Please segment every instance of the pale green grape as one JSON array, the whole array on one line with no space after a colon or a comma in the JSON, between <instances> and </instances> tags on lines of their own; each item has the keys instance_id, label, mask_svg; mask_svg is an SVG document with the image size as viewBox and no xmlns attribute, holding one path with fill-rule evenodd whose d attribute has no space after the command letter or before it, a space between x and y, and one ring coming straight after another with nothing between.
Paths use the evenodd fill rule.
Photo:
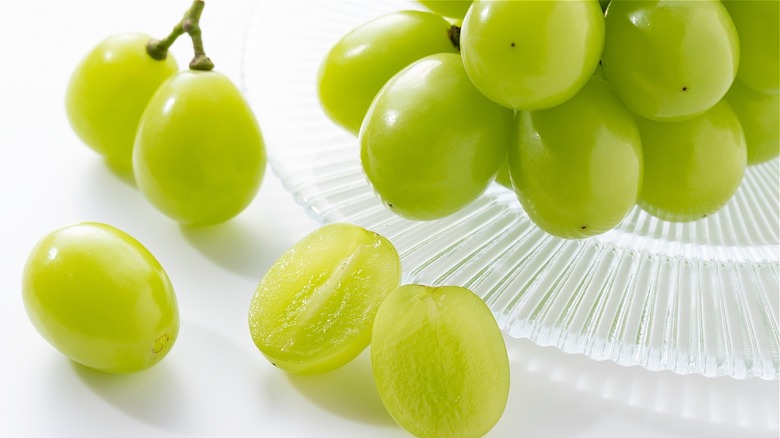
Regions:
<instances>
[{"instance_id":1,"label":"pale green grape","mask_svg":"<svg viewBox=\"0 0 780 438\"><path fill-rule=\"evenodd\" d=\"M481 437L491 430L502 414L507 403L510 380L510 372L506 348L500 331L490 310L480 298L469 290L458 286L435 287L411 284L402 286L389 294L377 312L371 336L371 362L376 385L385 407L398 424L418 437Z\"/></svg>"},{"instance_id":2,"label":"pale green grape","mask_svg":"<svg viewBox=\"0 0 780 438\"><path fill-rule=\"evenodd\" d=\"M473 0L417 0L430 10L442 16L457 19L462 19L466 14Z\"/></svg>"},{"instance_id":3,"label":"pale green grape","mask_svg":"<svg viewBox=\"0 0 780 438\"><path fill-rule=\"evenodd\" d=\"M725 101L721 101L704 114L696 118L680 122L657 122L639 118L638 122L644 154L645 173L643 186L638 203L644 210L662 219L672 221L687 221L696 220L716 212L729 200L737 189L743 176L747 159L745 139L738 117Z\"/></svg>"},{"instance_id":4,"label":"pale green grape","mask_svg":"<svg viewBox=\"0 0 780 438\"><path fill-rule=\"evenodd\" d=\"M772 95L760 93L743 84L741 80L735 80L725 98L738 117L744 133L746 142L748 164L758 164L769 160L780 155L780 95L776 94Z\"/></svg>"},{"instance_id":5,"label":"pale green grape","mask_svg":"<svg viewBox=\"0 0 780 438\"><path fill-rule=\"evenodd\" d=\"M133 168L137 184L144 196L160 211L184 225L209 225L224 222L241 212L253 199L260 186L266 166L266 154L262 135L250 107L234 84L225 76L217 72L188 70L178 73L162 84L150 101L142 116L134 147Z\"/></svg>"},{"instance_id":6,"label":"pale green grape","mask_svg":"<svg viewBox=\"0 0 780 438\"><path fill-rule=\"evenodd\" d=\"M562 105L546 110L520 112L516 120L516 140L509 150L510 173L519 200L531 220L548 233L565 238L583 238L606 232L619 224L635 205L642 184L643 162L640 137L633 116L616 96L606 81L595 74L578 94Z\"/></svg>"},{"instance_id":7,"label":"pale green grape","mask_svg":"<svg viewBox=\"0 0 780 438\"><path fill-rule=\"evenodd\" d=\"M124 33L111 36L102 41L81 60L72 74L66 90L66 113L73 130L85 144L99 153L113 166L121 170L130 170L135 135L141 115L150 98L161 83L176 72L178 68L174 58L170 55L163 61L156 61L146 53L146 44L151 38L146 35L135 33Z\"/></svg>"},{"instance_id":8,"label":"pale green grape","mask_svg":"<svg viewBox=\"0 0 780 438\"><path fill-rule=\"evenodd\" d=\"M740 52L740 59L737 77L750 87L759 92L780 95L780 0L724 0L723 4L729 12L739 36Z\"/></svg>"},{"instance_id":9,"label":"pale green grape","mask_svg":"<svg viewBox=\"0 0 780 438\"><path fill-rule=\"evenodd\" d=\"M369 110L359 136L362 166L373 188L388 208L402 216L422 220L444 217L466 206L480 195L492 181L505 157L511 133L513 111L496 104L480 93L473 85L465 73L460 56L456 54L436 54L419 60L394 76L380 91Z\"/></svg>"},{"instance_id":10,"label":"pale green grape","mask_svg":"<svg viewBox=\"0 0 780 438\"><path fill-rule=\"evenodd\" d=\"M550 108L571 98L587 81L598 64L604 43L604 15L597 0L573 1L487 1L475 0L463 22L460 40L463 63L469 76L479 90L496 102L510 108L525 110Z\"/></svg>"},{"instance_id":11,"label":"pale green grape","mask_svg":"<svg viewBox=\"0 0 780 438\"><path fill-rule=\"evenodd\" d=\"M429 12L417 11L398 11L372 20L358 27L345 35L331 48L320 65L317 82L319 100L324 111L331 120L354 134L358 133L364 117L373 99L383 85L396 73L411 63L430 54L449 52L458 53L449 35L451 25L441 17Z\"/></svg>"},{"instance_id":12,"label":"pale green grape","mask_svg":"<svg viewBox=\"0 0 780 438\"><path fill-rule=\"evenodd\" d=\"M385 296L400 284L401 266L399 257L393 245L384 237L355 225L344 223L336 223L322 227L300 240L274 263L259 284L252 298L249 311L249 328L254 343L266 358L276 366L286 371L306 374L326 372L344 365L364 350L369 343L374 315Z\"/></svg>"},{"instance_id":13,"label":"pale green grape","mask_svg":"<svg viewBox=\"0 0 780 438\"><path fill-rule=\"evenodd\" d=\"M128 234L109 225L97 223L81 223L59 229L45 236L35 245L28 258L23 271L22 290L23 301L30 320L42 337L63 354L79 364L101 371L112 373L131 373L149 368L168 354L176 340L179 328L178 306L172 285L160 264L144 246Z\"/></svg>"},{"instance_id":14,"label":"pale green grape","mask_svg":"<svg viewBox=\"0 0 780 438\"><path fill-rule=\"evenodd\" d=\"M739 61L739 43L736 31L727 11L718 0L684 1L618 1L611 2L606 12L606 36L602 62L605 73L617 93L630 109L646 118L662 121L676 121L694 117L703 113L713 106L724 96L735 77Z\"/></svg>"}]
</instances>

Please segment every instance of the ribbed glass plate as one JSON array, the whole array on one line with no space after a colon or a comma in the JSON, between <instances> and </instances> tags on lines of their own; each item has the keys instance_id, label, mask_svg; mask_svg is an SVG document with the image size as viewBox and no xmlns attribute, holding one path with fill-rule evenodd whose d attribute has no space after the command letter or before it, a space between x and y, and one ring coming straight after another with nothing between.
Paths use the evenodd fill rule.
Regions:
<instances>
[{"instance_id":1,"label":"ribbed glass plate","mask_svg":"<svg viewBox=\"0 0 780 438\"><path fill-rule=\"evenodd\" d=\"M332 124L321 111L316 94L316 72L325 53L344 33L367 20L391 11L421 7L409 1L287 1L260 1L251 20L245 46L242 84L258 116L268 147L272 169L300 204L321 223L345 221L361 225L391 238L401 254L407 282L466 285L485 299L506 333L596 359L660 370L716 376L778 378L780 366L778 323L780 254L780 176L778 160L750 168L737 194L723 210L700 221L684 224L661 221L636 208L617 229L590 239L573 241L550 237L532 224L511 192L495 184L477 202L453 216L427 223L404 220L386 210L371 190L361 170L356 138Z\"/></svg>"}]
</instances>

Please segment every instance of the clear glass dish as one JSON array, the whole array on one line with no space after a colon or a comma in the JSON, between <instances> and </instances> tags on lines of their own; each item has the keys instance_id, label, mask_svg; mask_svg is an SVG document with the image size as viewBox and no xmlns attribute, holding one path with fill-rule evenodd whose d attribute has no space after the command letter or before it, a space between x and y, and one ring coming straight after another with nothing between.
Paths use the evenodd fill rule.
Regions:
<instances>
[{"instance_id":1,"label":"clear glass dish","mask_svg":"<svg viewBox=\"0 0 780 438\"><path fill-rule=\"evenodd\" d=\"M367 183L361 169L356 138L329 121L319 107L315 87L318 65L329 48L347 31L370 19L395 10L421 8L410 1L260 1L250 21L244 51L242 86L259 119L268 148L271 168L299 203L321 223L348 221L376 231L392 240L401 254L407 282L465 285L483 297L508 335L596 359L685 374L778 379L780 368L780 337L778 330L780 251L780 167L778 159L750 168L737 194L722 211L693 223L665 223L635 208L618 228L587 240L563 240L547 235L530 222L512 192L496 184L476 202L456 215L435 221L417 222L401 219L384 208Z\"/></svg>"}]
</instances>

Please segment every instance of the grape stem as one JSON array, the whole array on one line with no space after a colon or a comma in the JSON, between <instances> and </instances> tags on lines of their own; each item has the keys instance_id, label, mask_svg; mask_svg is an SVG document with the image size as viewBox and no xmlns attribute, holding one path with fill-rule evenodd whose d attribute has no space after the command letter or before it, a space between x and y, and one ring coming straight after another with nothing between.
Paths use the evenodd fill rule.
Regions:
<instances>
[{"instance_id":1,"label":"grape stem","mask_svg":"<svg viewBox=\"0 0 780 438\"><path fill-rule=\"evenodd\" d=\"M168 50L175 40L180 36L185 33L189 35L193 43L194 56L189 65L189 69L208 71L214 69L214 64L206 55L203 47L202 34L199 22L205 4L205 0L194 0L191 6L185 13L180 22L179 21L168 36L162 39L151 39L147 45L147 53L153 58L157 60L164 60L167 56Z\"/></svg>"}]
</instances>

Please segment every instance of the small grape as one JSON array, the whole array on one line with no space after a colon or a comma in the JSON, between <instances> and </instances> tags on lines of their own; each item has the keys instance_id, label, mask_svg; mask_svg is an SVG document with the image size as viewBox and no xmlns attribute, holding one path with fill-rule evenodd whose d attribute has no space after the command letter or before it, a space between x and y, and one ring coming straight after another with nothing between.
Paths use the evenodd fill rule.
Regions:
<instances>
[{"instance_id":1,"label":"small grape","mask_svg":"<svg viewBox=\"0 0 780 438\"><path fill-rule=\"evenodd\" d=\"M384 237L355 225L344 223L334 223L320 228L299 241L274 263L259 284L251 301L249 312L249 325L252 338L256 346L269 361L285 371L309 374L329 371L344 365L358 355L369 344L371 329L376 311L385 296L399 285L401 277L400 259L393 245Z\"/></svg>"},{"instance_id":2,"label":"small grape","mask_svg":"<svg viewBox=\"0 0 780 438\"><path fill-rule=\"evenodd\" d=\"M151 38L147 35L136 33L123 33L108 37L91 50L75 69L68 84L66 94L66 113L73 130L85 144L99 153L114 167L120 170L129 171L131 167L132 151L136 132L143 110L159 85L178 70L175 60L170 54L165 60L157 61L146 53L146 44Z\"/></svg>"},{"instance_id":3,"label":"small grape","mask_svg":"<svg viewBox=\"0 0 780 438\"><path fill-rule=\"evenodd\" d=\"M172 285L160 264L144 246L128 234L109 225L97 223L81 223L62 228L43 237L33 248L24 267L22 283L23 302L30 320L43 338L63 354L79 364L101 371L112 373L131 373L149 368L168 354L176 340L179 328L178 306Z\"/></svg>"},{"instance_id":4,"label":"small grape","mask_svg":"<svg viewBox=\"0 0 780 438\"><path fill-rule=\"evenodd\" d=\"M221 223L240 213L254 198L264 175L266 164L265 146L259 127L250 107L232 81L218 72L189 70L177 73L162 84L150 101L141 118L134 149L133 168L138 187L146 198L163 213L184 225L209 225Z\"/></svg>"},{"instance_id":5,"label":"small grape","mask_svg":"<svg viewBox=\"0 0 780 438\"><path fill-rule=\"evenodd\" d=\"M468 289L457 286L436 287L408 284L398 288L388 295L377 311L371 338L371 360L374 377L379 394L387 410L398 424L418 437L479 437L491 430L502 415L507 402L510 382L510 373L507 352L501 332L491 311L481 299Z\"/></svg>"},{"instance_id":6,"label":"small grape","mask_svg":"<svg viewBox=\"0 0 780 438\"><path fill-rule=\"evenodd\" d=\"M463 62L469 77L480 91L496 102L510 108L522 110L546 109L562 103L573 96L586 83L598 64L604 43L604 15L597 0L575 1L491 1L475 0L463 22L460 39Z\"/></svg>"},{"instance_id":7,"label":"small grape","mask_svg":"<svg viewBox=\"0 0 780 438\"><path fill-rule=\"evenodd\" d=\"M744 134L737 116L724 99L700 117L680 122L659 122L638 118L637 123L641 135L645 167L644 180L638 203L644 210L664 220L681 222L696 220L716 212L729 200L737 189L743 176L747 160L747 153Z\"/></svg>"},{"instance_id":8,"label":"small grape","mask_svg":"<svg viewBox=\"0 0 780 438\"><path fill-rule=\"evenodd\" d=\"M606 12L606 35L602 61L604 72L618 95L630 109L645 118L661 121L679 121L702 114L713 106L724 96L735 77L739 61L739 42L736 30L727 11L719 0L689 1L621 1L611 1Z\"/></svg>"},{"instance_id":9,"label":"small grape","mask_svg":"<svg viewBox=\"0 0 780 438\"><path fill-rule=\"evenodd\" d=\"M734 81L725 98L738 117L744 132L747 150L747 164L759 164L770 160L780 155L780 94L766 94L760 93L745 85L739 79Z\"/></svg>"},{"instance_id":10,"label":"small grape","mask_svg":"<svg viewBox=\"0 0 780 438\"><path fill-rule=\"evenodd\" d=\"M396 73L413 62L428 55L438 53L458 53L449 35L451 25L442 18L432 13L420 11L397 11L372 20L356 28L342 37L329 51L320 65L317 82L319 100L327 116L338 125L357 135L366 113L373 99L385 83Z\"/></svg>"},{"instance_id":11,"label":"small grape","mask_svg":"<svg viewBox=\"0 0 780 438\"><path fill-rule=\"evenodd\" d=\"M520 202L531 220L548 233L562 238L583 238L603 233L617 226L635 205L642 184L643 162L640 136L632 114L617 97L607 82L595 74L577 95L559 106L546 110L518 112L515 141L508 151L511 179Z\"/></svg>"},{"instance_id":12,"label":"small grape","mask_svg":"<svg viewBox=\"0 0 780 438\"><path fill-rule=\"evenodd\" d=\"M457 19L463 19L472 3L472 0L418 0L420 3L433 12L442 16Z\"/></svg>"},{"instance_id":13,"label":"small grape","mask_svg":"<svg viewBox=\"0 0 780 438\"><path fill-rule=\"evenodd\" d=\"M489 100L475 88L465 73L461 59L457 54L435 54L417 61L393 77L381 90L370 107L359 136L362 166L374 190L391 210L404 217L419 220L435 219L446 216L466 206L484 192L495 176L500 165L505 159L512 128L513 111Z\"/></svg>"}]
</instances>

